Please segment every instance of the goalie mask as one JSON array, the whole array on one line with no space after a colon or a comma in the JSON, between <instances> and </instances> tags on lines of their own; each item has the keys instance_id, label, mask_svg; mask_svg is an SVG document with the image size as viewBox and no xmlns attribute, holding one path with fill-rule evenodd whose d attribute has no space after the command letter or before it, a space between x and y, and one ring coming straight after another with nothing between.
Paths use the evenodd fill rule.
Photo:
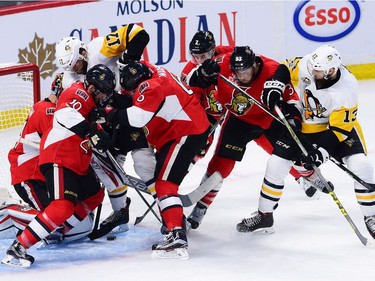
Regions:
<instances>
[{"instance_id":1,"label":"goalie mask","mask_svg":"<svg viewBox=\"0 0 375 281\"><path fill-rule=\"evenodd\" d=\"M85 43L75 37L65 37L59 41L56 45L56 58L60 65L63 69L68 71L72 71L74 67L78 60L83 60L87 63L87 59L81 54L83 50L87 50Z\"/></svg>"}]
</instances>

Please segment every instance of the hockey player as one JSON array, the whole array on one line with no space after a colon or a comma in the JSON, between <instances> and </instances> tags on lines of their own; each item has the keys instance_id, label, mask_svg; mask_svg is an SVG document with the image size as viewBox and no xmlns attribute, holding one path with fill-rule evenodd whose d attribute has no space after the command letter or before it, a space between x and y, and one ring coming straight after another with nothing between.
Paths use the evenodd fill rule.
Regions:
<instances>
[{"instance_id":1,"label":"hockey player","mask_svg":"<svg viewBox=\"0 0 375 281\"><path fill-rule=\"evenodd\" d=\"M214 56L233 51L234 47L228 46L216 45L213 33L209 31L197 31L189 44L189 50L192 58L184 67L181 73L181 80L190 86L191 90L200 98L201 103L205 110L211 126L213 126L220 118L225 111L223 107L216 99L216 88L214 84L202 83L202 79L200 79L197 71L200 65L202 65L206 60L210 61ZM212 132L207 141L206 145L195 158L194 162L205 156L213 141L214 132Z\"/></svg>"},{"instance_id":2,"label":"hockey player","mask_svg":"<svg viewBox=\"0 0 375 281\"><path fill-rule=\"evenodd\" d=\"M62 90L62 74L57 74L52 84L52 88L49 96L33 105L20 135L20 139L8 153L8 157L10 165L11 179L11 183L14 187L18 195L28 204L35 209L39 211L43 210L50 203L45 185L44 177L39 168L39 148L41 137L47 130L51 124L58 97Z\"/></svg>"},{"instance_id":3,"label":"hockey player","mask_svg":"<svg viewBox=\"0 0 375 281\"><path fill-rule=\"evenodd\" d=\"M216 84L216 80L212 80L211 83L205 83L207 80L203 80L199 74L199 67L205 62L208 64L213 57L218 55L227 53L233 51L234 47L230 46L216 45L213 33L210 31L197 31L189 44L189 49L192 59L186 64L181 73L181 80L190 86L205 88L209 87L212 89L212 83Z\"/></svg>"},{"instance_id":4,"label":"hockey player","mask_svg":"<svg viewBox=\"0 0 375 281\"><path fill-rule=\"evenodd\" d=\"M134 91L134 105L128 109L113 111L107 115L106 119L128 126L143 127L147 133L147 140L155 147L157 160L155 174L156 182L155 186L162 218L169 232L165 236L165 241L154 245L152 249L152 256L156 258L179 258L184 259L188 258L187 248L188 244L184 224L183 207L178 194L178 188L188 171L191 162L199 150L206 142L209 124L205 112L196 96L189 90L172 74L165 69L144 63L135 62L127 64L121 72L120 84L126 91Z\"/></svg>"},{"instance_id":5,"label":"hockey player","mask_svg":"<svg viewBox=\"0 0 375 281\"><path fill-rule=\"evenodd\" d=\"M19 140L9 152L8 157L10 163L10 167L12 183L17 193L31 208L25 205L15 204L12 201L9 205L5 205L0 209L3 216L0 222L0 238L5 237L14 238L16 230L23 230L32 219L50 203L50 198L47 191L44 177L39 168L39 148L41 137L50 128L58 97L62 90L62 74L57 74L52 84L50 96L34 104L24 125ZM56 231L55 235L46 237L43 241L46 243L59 243L63 241L68 241L64 238L70 237L69 241L87 236L92 231L92 220L91 216L87 216L87 218L77 226L63 236L60 232ZM54 240L49 239L54 237Z\"/></svg>"},{"instance_id":6,"label":"hockey player","mask_svg":"<svg viewBox=\"0 0 375 281\"><path fill-rule=\"evenodd\" d=\"M304 163L305 173L315 175L315 181L318 188L322 189L326 186L314 171L312 165L319 166L327 161L330 155L346 164L353 173L368 183L375 183L373 167L366 156L366 148L361 128L356 116L358 109L358 84L356 79L342 64L340 53L332 45L323 45L311 53L303 57L299 64L299 78L300 98L303 104L302 141L309 152L307 157L303 156L301 161ZM290 136L286 134L276 146L273 153L268 161L257 212L253 213L250 218L244 219L237 225L237 230L241 232L251 232L261 229L271 228L273 224L273 212L277 203L280 199L284 185L284 179L293 163L300 160L301 150ZM366 226L371 236L375 239L375 192L367 189L359 183L355 181L354 188L358 203L363 214ZM264 93L265 101L271 93ZM277 95L273 98L277 101Z\"/></svg>"},{"instance_id":7,"label":"hockey player","mask_svg":"<svg viewBox=\"0 0 375 281\"><path fill-rule=\"evenodd\" d=\"M95 124L90 125L88 121L89 115L99 101L107 98L115 88L115 77L111 70L103 65L96 65L87 72L84 82L76 82L70 87L64 90L59 98L51 126L48 131L43 134L40 147L39 165L46 181L47 189L51 197L51 203L31 221L27 227L17 237L7 251L2 263L7 265L23 267L28 267L34 262L34 258L26 253L26 250L51 233L56 227L64 224L64 233L81 221L101 203L104 197L104 192L90 166L90 161L92 152L91 145L98 150L106 150L110 143L109 136Z\"/></svg>"},{"instance_id":8,"label":"hockey player","mask_svg":"<svg viewBox=\"0 0 375 281\"><path fill-rule=\"evenodd\" d=\"M149 35L141 26L133 23L125 25L114 32L102 37L98 37L92 40L87 46L77 38L73 37L66 37L56 44L56 56L58 61L65 71L63 82L63 88L68 87L73 81L82 80L88 68L99 63L103 64L110 68L115 74L117 84L115 88L117 91L121 88L119 84L119 67L122 67L130 61L140 59L144 49L149 41ZM145 134L141 128L128 127L124 127L117 124L112 124L112 128L105 128L112 136L112 142L114 147L111 151L120 165L124 164L126 154L131 151L134 164L134 170L139 176L148 186L151 193L154 193L154 180L153 176L154 172L155 160L153 149L149 147ZM108 192L113 211L111 215L100 224L100 229L91 235L91 239L95 239L109 232L114 228L118 231L127 231L128 227L130 198L127 198L127 186L122 186L118 188ZM112 100L116 100L117 93L113 93Z\"/></svg>"},{"instance_id":9,"label":"hockey player","mask_svg":"<svg viewBox=\"0 0 375 281\"><path fill-rule=\"evenodd\" d=\"M247 143L253 140L267 152L271 154L275 143L282 132L283 126L260 108L254 105L253 101L226 83L221 79L217 79L217 99L227 110L218 139L218 143L213 157L210 161L203 181L218 170L225 179L231 173L236 161L241 161L244 155ZM220 74L226 77L238 85L251 96L260 101L263 89L268 83L272 84L272 80L277 80L280 87L278 91L284 100L283 109L289 120L298 127L301 119L298 96L290 80L290 75L287 67L261 55L256 55L249 46L238 46L231 52L215 57L218 68L201 66L200 74L214 76L220 69ZM192 229L198 228L202 221L208 208L212 203L221 187L221 185L211 191L198 202L187 219ZM291 170L292 176L299 177L298 171ZM216 70L211 73L211 69Z\"/></svg>"}]
</instances>

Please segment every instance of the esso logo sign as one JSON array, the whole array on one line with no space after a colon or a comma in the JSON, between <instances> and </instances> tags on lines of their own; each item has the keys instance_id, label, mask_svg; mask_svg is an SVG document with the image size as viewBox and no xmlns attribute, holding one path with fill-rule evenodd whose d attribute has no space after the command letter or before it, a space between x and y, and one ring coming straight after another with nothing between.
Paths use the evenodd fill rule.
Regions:
<instances>
[{"instance_id":1,"label":"esso logo sign","mask_svg":"<svg viewBox=\"0 0 375 281\"><path fill-rule=\"evenodd\" d=\"M360 17L360 7L356 1L304 1L299 4L295 10L293 19L295 27L302 36L313 41L324 42L336 40L345 36L351 32L355 28L359 21Z\"/></svg>"}]
</instances>

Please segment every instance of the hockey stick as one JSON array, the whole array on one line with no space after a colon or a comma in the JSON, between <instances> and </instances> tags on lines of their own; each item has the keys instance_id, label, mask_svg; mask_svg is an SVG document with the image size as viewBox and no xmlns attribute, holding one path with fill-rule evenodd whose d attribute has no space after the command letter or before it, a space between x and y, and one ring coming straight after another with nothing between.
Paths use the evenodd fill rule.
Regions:
<instances>
[{"instance_id":1,"label":"hockey stick","mask_svg":"<svg viewBox=\"0 0 375 281\"><path fill-rule=\"evenodd\" d=\"M284 125L284 123L274 114L266 107L261 103L243 90L223 75L219 74L220 78L235 89L243 94L247 97L251 99L254 103L279 122ZM375 184L370 183L366 182L360 178L351 171L340 162L336 159L330 155L329 159L341 169L344 171L355 180L371 191L375 191ZM302 137L304 136L299 136Z\"/></svg>"},{"instance_id":2,"label":"hockey stick","mask_svg":"<svg viewBox=\"0 0 375 281\"><path fill-rule=\"evenodd\" d=\"M122 180L124 184L143 192L151 195L148 190L146 184L142 180L135 177L129 175L124 172L123 169L119 170L115 168L118 166L105 156L99 154L99 157L97 157L97 160L93 159L94 164L92 166L96 172L100 167L98 166L105 166L105 168L115 173ZM213 179L206 184L203 183L195 189L189 193L185 194L178 194L181 200L184 207L188 207L198 202L200 198L195 199L200 196L202 197L207 194L209 190L206 190L216 183L218 183L223 179L219 173L213 177L212 177L215 173L211 177ZM95 156L98 156L98 152L95 152ZM122 176L122 173L125 173L126 176ZM112 170L116 169L116 171Z\"/></svg>"},{"instance_id":3,"label":"hockey stick","mask_svg":"<svg viewBox=\"0 0 375 281\"><path fill-rule=\"evenodd\" d=\"M354 179L359 183L371 191L375 191L375 184L366 182L360 178L350 170L342 163L335 158L331 156L330 155L329 159L343 170L350 176Z\"/></svg>"},{"instance_id":4,"label":"hockey stick","mask_svg":"<svg viewBox=\"0 0 375 281\"><path fill-rule=\"evenodd\" d=\"M366 237L364 237L358 229L349 215L342 204L339 200L329 184L327 182L321 173L319 168L314 165L312 165L313 168L319 177L323 182L325 186L332 198L339 208L341 212L344 216L350 225L352 229L360 240L363 245L368 246L374 246L374 243L369 241ZM291 126L288 122L278 106L276 104L275 109L280 118L281 119L288 130L290 134L306 157L308 154L305 148L301 142Z\"/></svg>"},{"instance_id":5,"label":"hockey stick","mask_svg":"<svg viewBox=\"0 0 375 281\"><path fill-rule=\"evenodd\" d=\"M101 214L102 207L102 203L100 203L97 208L95 220L93 228L92 232L93 231L94 231L98 230L99 222Z\"/></svg>"},{"instance_id":6,"label":"hockey stick","mask_svg":"<svg viewBox=\"0 0 375 281\"><path fill-rule=\"evenodd\" d=\"M218 119L210 128L209 133L208 131L208 136L212 135L218 126L223 121L225 117L225 113L222 113ZM141 222L145 217L150 210L148 208L143 215L139 217L136 218L135 225ZM188 200L190 201L185 200L185 204L191 204L192 200ZM192 164L195 165L196 163L195 159L194 161L193 159ZM180 198L184 196L185 195L180 195ZM151 205L153 206L155 203L155 202ZM188 207L184 205L184 203L183 202L184 207ZM194 204L193 202L192 204Z\"/></svg>"},{"instance_id":7,"label":"hockey stick","mask_svg":"<svg viewBox=\"0 0 375 281\"><path fill-rule=\"evenodd\" d=\"M113 156L109 151L107 151L101 154L93 150L95 154L96 157L103 163L104 163L111 166L107 167L119 177L123 184L127 185L134 188L137 193L149 209L151 206L141 193L139 189L139 185L143 184L146 188L147 189L146 185L142 182L136 181L132 178L127 175L122 167L118 163ZM152 209L151 211L158 220L160 222L162 221L161 220L158 214ZM105 160L109 160L110 161L105 161Z\"/></svg>"},{"instance_id":8,"label":"hockey stick","mask_svg":"<svg viewBox=\"0 0 375 281\"><path fill-rule=\"evenodd\" d=\"M190 206L194 204L198 201L210 191L215 186L224 180L219 172L215 172L205 181L198 187L194 190L188 194L183 195L179 194L179 197L184 207ZM132 185L129 186L133 186L136 191L140 196L150 210L158 219L161 223L161 219L157 215L150 205L145 199L138 189L136 188L134 182L133 184L133 179L129 178L128 179ZM106 151L108 158L113 162L117 169L121 172L124 177L129 177L122 168L117 162L109 151Z\"/></svg>"},{"instance_id":9,"label":"hockey stick","mask_svg":"<svg viewBox=\"0 0 375 281\"><path fill-rule=\"evenodd\" d=\"M308 153L291 126L285 118L284 115L276 104L275 109L280 119L266 108L266 107L254 98L239 87L233 83L224 76L220 75L220 78L250 99L259 106L270 115L283 124L284 124L299 147L304 155L308 155ZM365 237L360 232L347 212L339 200L334 192L321 173L318 167L313 165L314 170L323 182L329 193L334 201L335 202L355 233L363 245L368 246L374 246L374 242L369 240Z\"/></svg>"},{"instance_id":10,"label":"hockey stick","mask_svg":"<svg viewBox=\"0 0 375 281\"><path fill-rule=\"evenodd\" d=\"M136 225L140 223L142 221L155 205L156 204L156 200L154 200L151 205L150 208L147 209L142 216L140 216L136 217L134 225Z\"/></svg>"}]
</instances>

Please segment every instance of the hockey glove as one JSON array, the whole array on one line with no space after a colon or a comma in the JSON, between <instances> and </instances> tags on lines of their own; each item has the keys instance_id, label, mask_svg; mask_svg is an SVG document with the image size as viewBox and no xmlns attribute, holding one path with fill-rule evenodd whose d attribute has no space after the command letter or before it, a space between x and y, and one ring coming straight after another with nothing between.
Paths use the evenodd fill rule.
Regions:
<instances>
[{"instance_id":1,"label":"hockey glove","mask_svg":"<svg viewBox=\"0 0 375 281\"><path fill-rule=\"evenodd\" d=\"M108 150L111 144L111 140L109 136L105 131L100 128L100 125L93 124L90 128L89 136L90 142L95 149L96 149L101 153L102 153Z\"/></svg>"},{"instance_id":2,"label":"hockey glove","mask_svg":"<svg viewBox=\"0 0 375 281\"><path fill-rule=\"evenodd\" d=\"M281 98L282 95L286 87L284 83L277 80L271 79L272 80L268 80L264 83L264 87L261 95L261 99L264 104L272 111L274 110L275 106L276 105L280 102Z\"/></svg>"},{"instance_id":3,"label":"hockey glove","mask_svg":"<svg viewBox=\"0 0 375 281\"><path fill-rule=\"evenodd\" d=\"M135 61L135 59L130 56L125 52L123 52L120 58L119 58L117 62L117 67L118 65L119 70L123 70L124 67L128 65L130 61Z\"/></svg>"},{"instance_id":4,"label":"hockey glove","mask_svg":"<svg viewBox=\"0 0 375 281\"><path fill-rule=\"evenodd\" d=\"M217 84L217 79L220 71L220 67L216 61L207 58L197 70L198 74L199 77L204 80L206 84Z\"/></svg>"},{"instance_id":5,"label":"hockey glove","mask_svg":"<svg viewBox=\"0 0 375 281\"><path fill-rule=\"evenodd\" d=\"M113 118L113 117L117 110L109 106L108 106L104 108L97 107L92 110L91 111L89 114L89 118L90 122L103 123L110 122Z\"/></svg>"},{"instance_id":6,"label":"hockey glove","mask_svg":"<svg viewBox=\"0 0 375 281\"><path fill-rule=\"evenodd\" d=\"M55 77L55 78L51 85L51 92L54 94L58 97L60 95L63 90L62 83L63 77L63 73L58 73Z\"/></svg>"},{"instance_id":7,"label":"hockey glove","mask_svg":"<svg viewBox=\"0 0 375 281\"><path fill-rule=\"evenodd\" d=\"M329 157L329 155L327 151L324 148L320 147L321 148L316 148L310 152L309 152L307 156L303 156L302 159L303 166L308 170L312 170L314 169L313 166L314 164L317 168L318 167L322 164L328 161Z\"/></svg>"},{"instance_id":8,"label":"hockey glove","mask_svg":"<svg viewBox=\"0 0 375 281\"><path fill-rule=\"evenodd\" d=\"M286 102L282 102L282 107L281 109L286 119L297 131L301 131L302 127L302 116L300 111L295 104L290 104Z\"/></svg>"},{"instance_id":9,"label":"hockey glove","mask_svg":"<svg viewBox=\"0 0 375 281\"><path fill-rule=\"evenodd\" d=\"M205 145L200 149L197 155L199 158L203 158L205 156L209 149L213 141L213 135L211 134L208 138Z\"/></svg>"}]
</instances>

